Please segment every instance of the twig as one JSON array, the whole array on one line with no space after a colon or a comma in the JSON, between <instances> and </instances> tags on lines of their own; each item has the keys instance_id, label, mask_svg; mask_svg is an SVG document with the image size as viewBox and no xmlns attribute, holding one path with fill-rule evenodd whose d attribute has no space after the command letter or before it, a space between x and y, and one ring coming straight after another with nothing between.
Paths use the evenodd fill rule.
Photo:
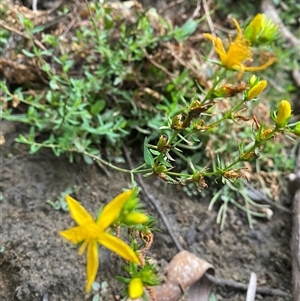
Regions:
<instances>
[{"instance_id":1,"label":"twig","mask_svg":"<svg viewBox=\"0 0 300 301\"><path fill-rule=\"evenodd\" d=\"M207 2L205 1L207 0L203 0L203 7L206 17L208 25L210 30L213 35L216 35L214 25L210 16L210 14Z\"/></svg>"},{"instance_id":2,"label":"twig","mask_svg":"<svg viewBox=\"0 0 300 301\"><path fill-rule=\"evenodd\" d=\"M205 276L216 285L223 286L227 286L240 290L247 291L248 287L248 286L249 285L238 282L232 280L228 280L223 278L218 278L206 273ZM266 295L274 295L278 296L292 298L291 294L285 292L279 289L274 289L266 287L257 287L256 293Z\"/></svg>"},{"instance_id":3,"label":"twig","mask_svg":"<svg viewBox=\"0 0 300 301\"><path fill-rule=\"evenodd\" d=\"M108 177L106 178L110 178L111 176L110 172L104 167L106 166L102 166L104 165L100 163L102 162L96 161L96 164L99 169Z\"/></svg>"},{"instance_id":4,"label":"twig","mask_svg":"<svg viewBox=\"0 0 300 301\"><path fill-rule=\"evenodd\" d=\"M147 49L143 49L143 52L147 59L155 66L159 69L163 71L165 73L172 78L175 76L166 69L166 68L159 64L154 60L151 57L146 50Z\"/></svg>"},{"instance_id":5,"label":"twig","mask_svg":"<svg viewBox=\"0 0 300 301\"><path fill-rule=\"evenodd\" d=\"M63 6L66 0L61 0L61 1L57 3L58 4L45 12L49 15L58 10Z\"/></svg>"},{"instance_id":6,"label":"twig","mask_svg":"<svg viewBox=\"0 0 300 301\"><path fill-rule=\"evenodd\" d=\"M243 182L248 189L251 194L249 192L248 196L252 199L254 199L254 197L259 200L264 201L269 204L287 213L291 214L293 212L289 209L288 209L281 205L276 203L264 194L258 190L251 186L252 185L246 182L248 181L243 181ZM253 196L251 195L252 193L253 195Z\"/></svg>"},{"instance_id":7,"label":"twig","mask_svg":"<svg viewBox=\"0 0 300 301\"><path fill-rule=\"evenodd\" d=\"M197 5L195 10L191 18L192 19L194 19L198 14L201 8L201 0L197 0Z\"/></svg>"},{"instance_id":8,"label":"twig","mask_svg":"<svg viewBox=\"0 0 300 301\"><path fill-rule=\"evenodd\" d=\"M0 27L2 27L7 30L11 32L15 33L20 36L29 40L31 40L31 37L30 37L22 32L14 28L13 28L6 24L3 23L5 22L0 22ZM35 44L43 50L46 50L46 48L41 42L36 39L32 39Z\"/></svg>"},{"instance_id":9,"label":"twig","mask_svg":"<svg viewBox=\"0 0 300 301\"><path fill-rule=\"evenodd\" d=\"M182 3L186 1L184 0L176 0L178 1L173 1L171 2L165 7L159 11L158 12L159 15L162 15L164 12L172 7Z\"/></svg>"},{"instance_id":10,"label":"twig","mask_svg":"<svg viewBox=\"0 0 300 301\"><path fill-rule=\"evenodd\" d=\"M175 245L177 247L178 251L183 251L184 249L179 242L172 228L169 223L167 218L160 206L158 202L150 193L145 185L142 177L141 174L137 174L137 176L139 184L143 190L144 195L147 197L150 202L154 207L158 213L162 220ZM130 169L133 169L133 164L130 156L126 147L127 146L122 147L126 160L128 163Z\"/></svg>"}]
</instances>

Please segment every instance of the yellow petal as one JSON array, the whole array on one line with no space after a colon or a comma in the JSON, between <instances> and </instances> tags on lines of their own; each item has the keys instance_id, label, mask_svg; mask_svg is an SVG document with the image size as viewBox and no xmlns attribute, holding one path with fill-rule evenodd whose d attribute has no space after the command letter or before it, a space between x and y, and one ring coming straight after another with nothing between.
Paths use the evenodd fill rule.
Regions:
<instances>
[{"instance_id":1,"label":"yellow petal","mask_svg":"<svg viewBox=\"0 0 300 301\"><path fill-rule=\"evenodd\" d=\"M118 238L106 232L103 232L98 238L98 242L105 247L109 249L117 254L126 260L133 262L139 265L140 265L140 261L135 253L125 242Z\"/></svg>"},{"instance_id":2,"label":"yellow petal","mask_svg":"<svg viewBox=\"0 0 300 301\"><path fill-rule=\"evenodd\" d=\"M98 252L98 248L97 241L95 240L91 240L88 245L87 250L87 280L86 291L89 292L96 277L96 276L98 269L99 263Z\"/></svg>"},{"instance_id":3,"label":"yellow petal","mask_svg":"<svg viewBox=\"0 0 300 301\"><path fill-rule=\"evenodd\" d=\"M134 192L134 190L129 190L120 194L107 204L103 209L99 218L97 222L100 226L102 230L103 230L110 226L112 222L113 222L120 212L123 206L128 199Z\"/></svg>"},{"instance_id":4,"label":"yellow petal","mask_svg":"<svg viewBox=\"0 0 300 301\"><path fill-rule=\"evenodd\" d=\"M128 290L129 297L134 300L142 296L143 294L143 283L141 279L142 278L134 278L130 281L129 285Z\"/></svg>"},{"instance_id":5,"label":"yellow petal","mask_svg":"<svg viewBox=\"0 0 300 301\"><path fill-rule=\"evenodd\" d=\"M81 255L83 254L89 242L88 240L85 240L81 245L79 249L78 254Z\"/></svg>"},{"instance_id":6,"label":"yellow petal","mask_svg":"<svg viewBox=\"0 0 300 301\"><path fill-rule=\"evenodd\" d=\"M272 57L268 59L263 65L250 67L245 67L244 69L245 71L249 71L253 72L263 70L267 68L271 65L276 61L276 57Z\"/></svg>"},{"instance_id":7,"label":"yellow petal","mask_svg":"<svg viewBox=\"0 0 300 301\"><path fill-rule=\"evenodd\" d=\"M94 222L94 220L92 217L81 204L74 199L68 195L66 195L66 201L67 201L71 216L76 221L78 225L83 225L89 223Z\"/></svg>"},{"instance_id":8,"label":"yellow petal","mask_svg":"<svg viewBox=\"0 0 300 301\"><path fill-rule=\"evenodd\" d=\"M71 242L75 244L77 244L85 240L87 236L86 233L82 227L78 226L66 230L64 231L60 231L59 234L66 239Z\"/></svg>"},{"instance_id":9,"label":"yellow petal","mask_svg":"<svg viewBox=\"0 0 300 301\"><path fill-rule=\"evenodd\" d=\"M217 37L214 37L210 34L205 34L207 33L203 34L204 37L212 41L215 47L215 49L220 58L224 55L226 54L226 52L225 50L221 39Z\"/></svg>"},{"instance_id":10,"label":"yellow petal","mask_svg":"<svg viewBox=\"0 0 300 301\"><path fill-rule=\"evenodd\" d=\"M228 50L226 56L221 60L224 66L228 69L235 69L239 70L243 67L243 62L251 58L252 54L252 50L249 44L245 39L241 33L238 33L234 41L230 42Z\"/></svg>"}]
</instances>

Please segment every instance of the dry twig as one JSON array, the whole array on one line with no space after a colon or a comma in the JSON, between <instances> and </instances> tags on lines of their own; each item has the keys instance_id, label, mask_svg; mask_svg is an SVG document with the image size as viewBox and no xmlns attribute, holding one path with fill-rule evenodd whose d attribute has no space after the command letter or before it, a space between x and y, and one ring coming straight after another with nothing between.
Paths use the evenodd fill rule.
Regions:
<instances>
[{"instance_id":1,"label":"dry twig","mask_svg":"<svg viewBox=\"0 0 300 301\"><path fill-rule=\"evenodd\" d=\"M29 36L15 28L12 27L6 24L3 23L5 22L0 22L0 27L1 27L5 29L22 37L26 39L30 40L33 38ZM36 39L33 39L33 41L37 46L43 50L46 50L46 48L41 42Z\"/></svg>"}]
</instances>

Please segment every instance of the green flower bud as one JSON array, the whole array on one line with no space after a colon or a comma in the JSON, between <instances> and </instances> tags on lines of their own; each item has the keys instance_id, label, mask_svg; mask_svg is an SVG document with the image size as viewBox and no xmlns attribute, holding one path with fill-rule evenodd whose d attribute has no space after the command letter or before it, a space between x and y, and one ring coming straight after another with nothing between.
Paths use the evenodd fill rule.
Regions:
<instances>
[{"instance_id":1,"label":"green flower bud","mask_svg":"<svg viewBox=\"0 0 300 301\"><path fill-rule=\"evenodd\" d=\"M249 82L250 87L252 87L256 84L257 80L257 79L256 75L252 75L249 81Z\"/></svg>"},{"instance_id":2,"label":"green flower bud","mask_svg":"<svg viewBox=\"0 0 300 301\"><path fill-rule=\"evenodd\" d=\"M300 122L298 122L294 128L292 132L296 135L300 137Z\"/></svg>"},{"instance_id":3,"label":"green flower bud","mask_svg":"<svg viewBox=\"0 0 300 301\"><path fill-rule=\"evenodd\" d=\"M135 198L130 198L124 205L122 209L123 212L129 211L133 211L137 207L139 200L136 196Z\"/></svg>"},{"instance_id":4,"label":"green flower bud","mask_svg":"<svg viewBox=\"0 0 300 301\"><path fill-rule=\"evenodd\" d=\"M252 45L263 44L268 44L275 40L277 38L278 34L278 26L275 24L263 14L257 14L252 20L246 28L244 34L246 39L250 41Z\"/></svg>"},{"instance_id":5,"label":"green flower bud","mask_svg":"<svg viewBox=\"0 0 300 301\"><path fill-rule=\"evenodd\" d=\"M158 140L157 146L157 150L160 152L164 152L166 151L168 147L167 143L168 141L168 137L165 135L160 135L159 142Z\"/></svg>"},{"instance_id":6,"label":"green flower bud","mask_svg":"<svg viewBox=\"0 0 300 301\"><path fill-rule=\"evenodd\" d=\"M149 217L146 215L142 213L138 212L131 212L122 217L121 222L129 226L140 224L143 224L148 222L149 221Z\"/></svg>"}]
</instances>

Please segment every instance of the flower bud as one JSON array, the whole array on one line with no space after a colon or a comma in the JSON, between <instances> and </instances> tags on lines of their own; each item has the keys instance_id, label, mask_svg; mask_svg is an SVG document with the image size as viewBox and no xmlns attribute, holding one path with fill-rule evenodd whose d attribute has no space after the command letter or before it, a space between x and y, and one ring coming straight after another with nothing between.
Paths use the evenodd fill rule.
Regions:
<instances>
[{"instance_id":1,"label":"flower bud","mask_svg":"<svg viewBox=\"0 0 300 301\"><path fill-rule=\"evenodd\" d=\"M135 198L130 198L124 205L122 209L123 212L128 212L134 210L138 206L139 200L137 197L133 197Z\"/></svg>"},{"instance_id":2,"label":"flower bud","mask_svg":"<svg viewBox=\"0 0 300 301\"><path fill-rule=\"evenodd\" d=\"M268 44L275 40L277 38L278 32L278 26L269 19L263 14L257 14L252 20L246 28L244 34L245 38L250 41L252 45L263 44Z\"/></svg>"},{"instance_id":3,"label":"flower bud","mask_svg":"<svg viewBox=\"0 0 300 301\"><path fill-rule=\"evenodd\" d=\"M143 284L141 278L134 278L132 279L131 280L129 284L128 291L128 293L129 297L134 300L142 296L144 291Z\"/></svg>"},{"instance_id":4,"label":"flower bud","mask_svg":"<svg viewBox=\"0 0 300 301\"><path fill-rule=\"evenodd\" d=\"M300 122L298 122L294 128L292 132L296 135L300 137Z\"/></svg>"},{"instance_id":5,"label":"flower bud","mask_svg":"<svg viewBox=\"0 0 300 301\"><path fill-rule=\"evenodd\" d=\"M225 84L214 91L214 96L219 97L231 97L235 96L240 93L244 92L246 90L247 86L244 82L241 83L237 85L228 84L228 83Z\"/></svg>"},{"instance_id":6,"label":"flower bud","mask_svg":"<svg viewBox=\"0 0 300 301\"><path fill-rule=\"evenodd\" d=\"M168 147L167 143L168 141L168 137L165 135L160 135L159 142L158 140L157 146L157 150L160 152L164 152L166 151Z\"/></svg>"},{"instance_id":7,"label":"flower bud","mask_svg":"<svg viewBox=\"0 0 300 301\"><path fill-rule=\"evenodd\" d=\"M249 78L249 83L250 87L252 87L256 84L257 80L257 76L256 75L252 75L250 79Z\"/></svg>"},{"instance_id":8,"label":"flower bud","mask_svg":"<svg viewBox=\"0 0 300 301\"><path fill-rule=\"evenodd\" d=\"M267 81L265 80L260 80L248 91L247 96L247 100L250 100L257 97L266 87L267 85Z\"/></svg>"},{"instance_id":9,"label":"flower bud","mask_svg":"<svg viewBox=\"0 0 300 301\"><path fill-rule=\"evenodd\" d=\"M241 154L240 159L239 157L240 161L251 161L251 160L259 158L259 153L252 151L253 152L245 153Z\"/></svg>"},{"instance_id":10,"label":"flower bud","mask_svg":"<svg viewBox=\"0 0 300 301\"><path fill-rule=\"evenodd\" d=\"M174 130L179 130L183 129L182 124L183 124L182 119L183 115L182 117L182 114L177 114L179 115L174 116L172 120L171 127Z\"/></svg>"},{"instance_id":11,"label":"flower bud","mask_svg":"<svg viewBox=\"0 0 300 301\"><path fill-rule=\"evenodd\" d=\"M146 215L142 213L138 212L130 212L123 217L121 221L122 222L127 225L130 226L134 225L147 223L149 221L149 217Z\"/></svg>"},{"instance_id":12,"label":"flower bud","mask_svg":"<svg viewBox=\"0 0 300 301\"><path fill-rule=\"evenodd\" d=\"M291 116L291 106L288 100L282 100L279 104L275 121L277 127L284 127L287 123Z\"/></svg>"},{"instance_id":13,"label":"flower bud","mask_svg":"<svg viewBox=\"0 0 300 301\"><path fill-rule=\"evenodd\" d=\"M267 138L269 139L273 137L269 135L273 132L272 131L271 129L266 129L262 131L261 131L259 139L260 141L265 139ZM268 137L269 136L271 137Z\"/></svg>"}]
</instances>

